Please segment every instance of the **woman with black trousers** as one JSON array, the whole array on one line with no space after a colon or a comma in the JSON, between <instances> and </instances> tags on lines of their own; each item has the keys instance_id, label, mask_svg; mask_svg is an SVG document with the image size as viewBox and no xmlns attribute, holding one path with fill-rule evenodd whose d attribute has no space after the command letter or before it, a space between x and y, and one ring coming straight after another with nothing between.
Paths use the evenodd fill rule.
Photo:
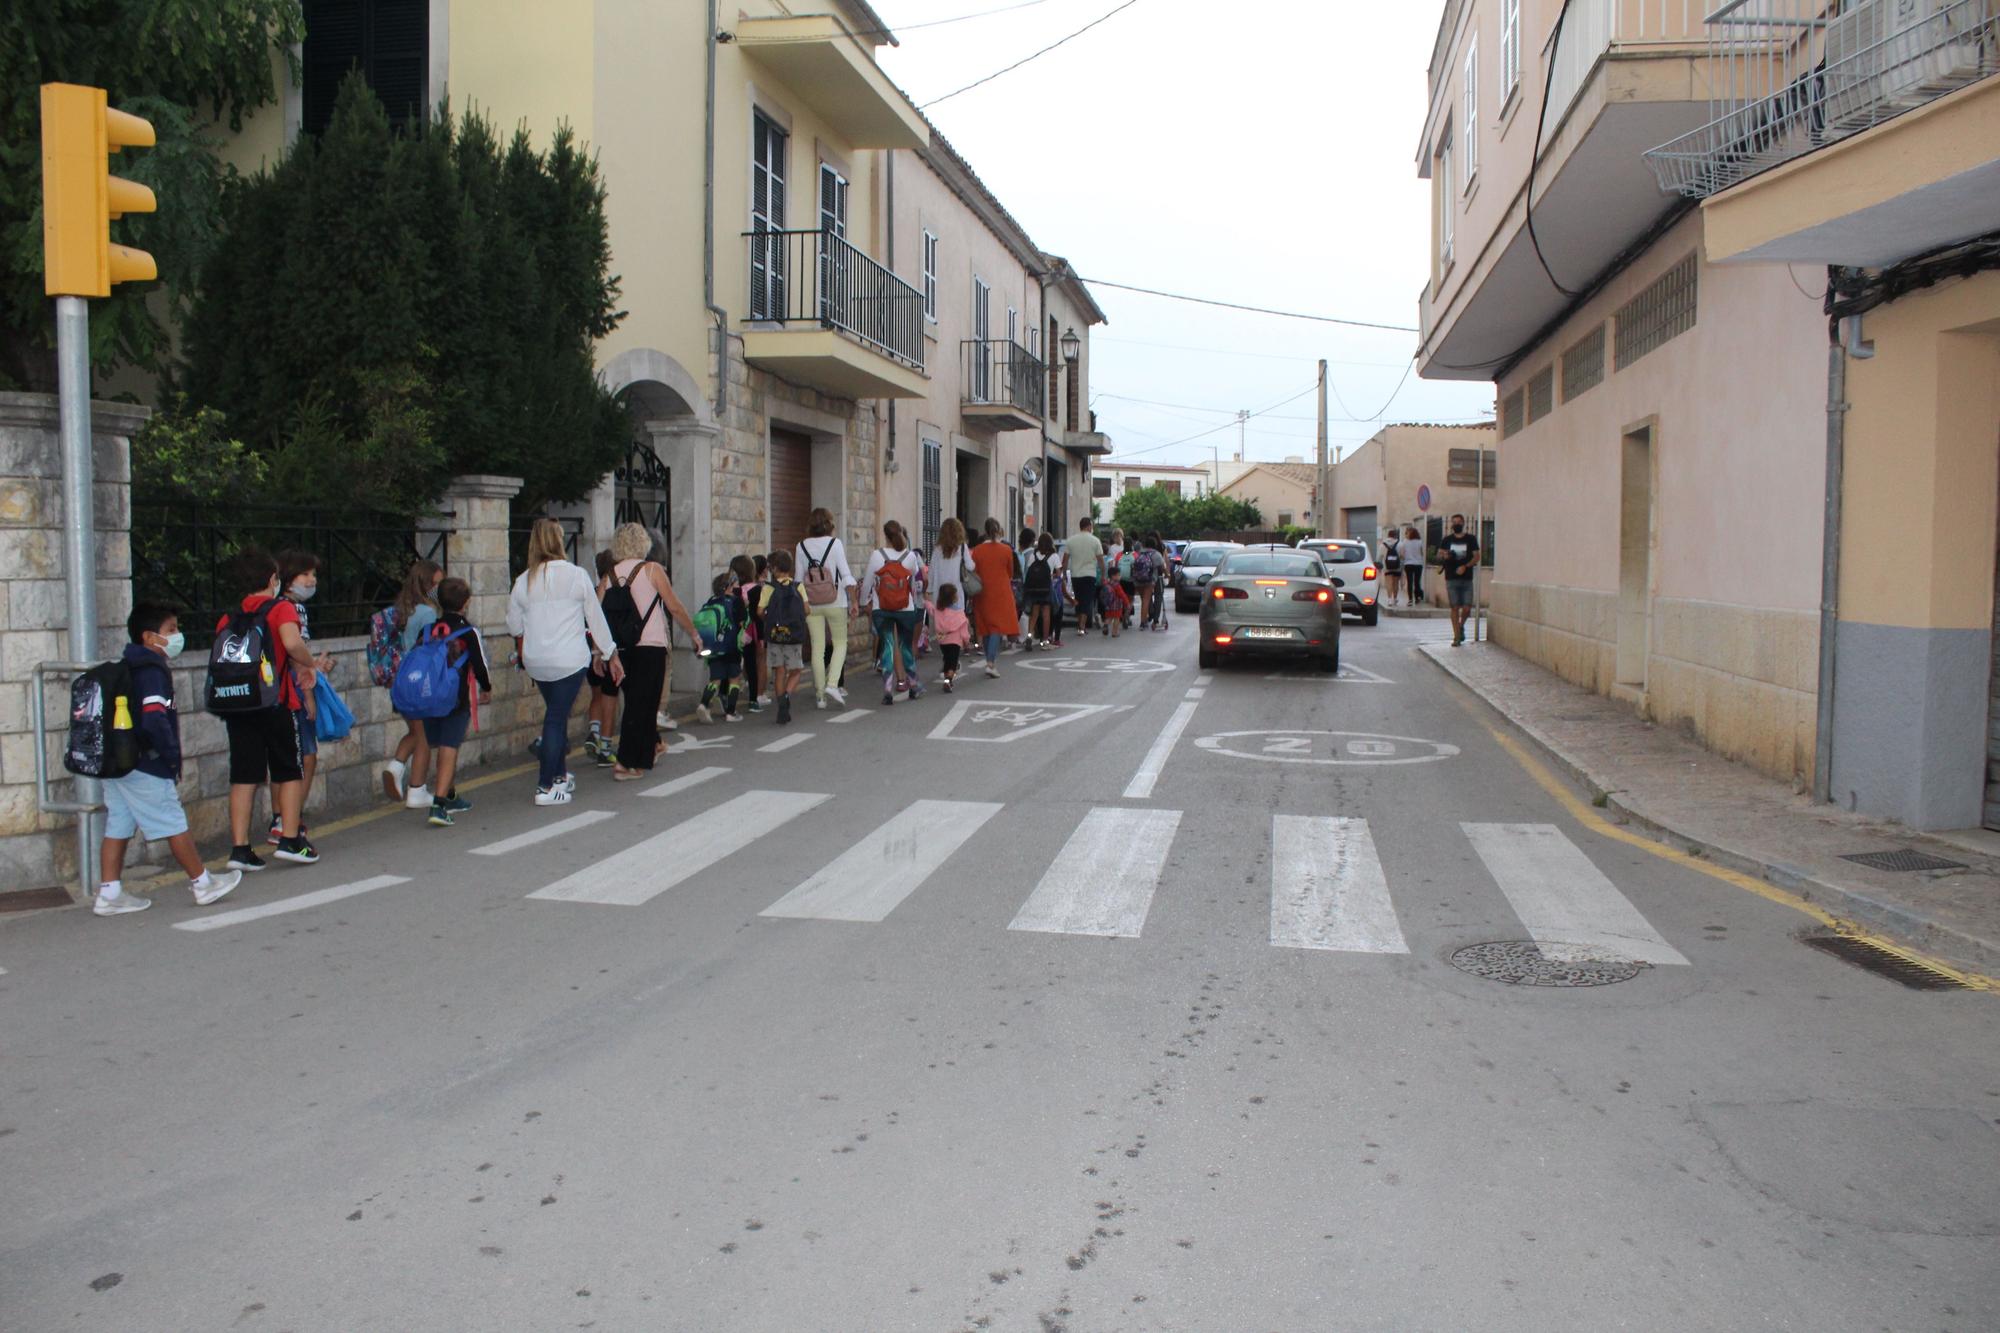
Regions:
<instances>
[{"instance_id":1,"label":"woman with black trousers","mask_svg":"<svg viewBox=\"0 0 2000 1333\"><path fill-rule=\"evenodd\" d=\"M615 586L630 591L641 626L635 641L618 645L625 673L620 689L625 702L613 779L627 782L644 776L652 769L661 744L657 715L667 682L670 658L668 616L678 623L691 641L700 642L690 615L676 594L663 567L648 557L653 542L645 526L631 521L615 529L610 546L615 562L611 574L599 587L600 598Z\"/></svg>"}]
</instances>

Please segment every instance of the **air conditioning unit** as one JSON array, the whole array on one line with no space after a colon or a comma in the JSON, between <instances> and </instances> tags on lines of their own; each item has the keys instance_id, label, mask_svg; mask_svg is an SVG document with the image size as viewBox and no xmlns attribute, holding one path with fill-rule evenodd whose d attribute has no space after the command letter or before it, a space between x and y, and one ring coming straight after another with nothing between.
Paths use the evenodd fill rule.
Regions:
<instances>
[{"instance_id":1,"label":"air conditioning unit","mask_svg":"<svg viewBox=\"0 0 2000 1333\"><path fill-rule=\"evenodd\" d=\"M1861 0L1827 23L1824 55L1825 131L1829 138L1860 130L1974 81L1993 68L1996 16L2000 16L2000 0Z\"/></svg>"}]
</instances>

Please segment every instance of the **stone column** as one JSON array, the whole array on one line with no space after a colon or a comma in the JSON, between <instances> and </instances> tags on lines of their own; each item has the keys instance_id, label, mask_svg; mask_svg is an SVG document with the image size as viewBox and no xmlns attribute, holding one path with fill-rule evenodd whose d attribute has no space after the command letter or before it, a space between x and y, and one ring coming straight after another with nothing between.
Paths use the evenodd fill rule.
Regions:
<instances>
[{"instance_id":1,"label":"stone column","mask_svg":"<svg viewBox=\"0 0 2000 1333\"><path fill-rule=\"evenodd\" d=\"M36 663L69 658L63 543L62 465L57 404L53 395L0 393L0 889L75 885L73 817L41 815L36 808L30 682ZM124 623L132 605L130 528L131 524L129 440L150 413L140 406L92 403L99 659L117 655L126 639ZM50 689L50 772L62 773L57 757L66 728L67 687L57 680Z\"/></svg>"},{"instance_id":2,"label":"stone column","mask_svg":"<svg viewBox=\"0 0 2000 1333\"><path fill-rule=\"evenodd\" d=\"M653 448L671 475L671 547L676 592L691 611L707 598L709 581L728 555L719 556L713 540L714 450L721 433L717 427L688 420L669 419L649 421L646 426ZM694 652L679 651L672 654L670 690L700 692L706 680L706 667ZM671 631L674 642L680 645L682 636L677 628Z\"/></svg>"}]
</instances>

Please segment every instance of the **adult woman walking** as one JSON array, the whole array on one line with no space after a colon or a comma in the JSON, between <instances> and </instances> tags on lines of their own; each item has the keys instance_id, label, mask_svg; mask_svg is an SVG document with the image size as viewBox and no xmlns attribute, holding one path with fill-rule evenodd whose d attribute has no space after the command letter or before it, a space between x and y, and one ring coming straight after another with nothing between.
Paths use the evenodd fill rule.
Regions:
<instances>
[{"instance_id":1,"label":"adult woman walking","mask_svg":"<svg viewBox=\"0 0 2000 1333\"><path fill-rule=\"evenodd\" d=\"M1402 557L1403 573L1407 602L1411 605L1421 605L1424 601L1424 576L1426 561L1425 544L1415 525L1405 527L1405 535L1400 547Z\"/></svg>"},{"instance_id":2,"label":"adult woman walking","mask_svg":"<svg viewBox=\"0 0 2000 1333\"><path fill-rule=\"evenodd\" d=\"M924 690L916 673L915 638L924 610L917 586L924 565L919 555L911 550L904 527L893 519L883 524L884 547L872 552L861 586L861 603L872 608L872 622L880 647L884 706L891 705L898 680L905 680L911 699L920 698Z\"/></svg>"},{"instance_id":3,"label":"adult woman walking","mask_svg":"<svg viewBox=\"0 0 2000 1333\"><path fill-rule=\"evenodd\" d=\"M411 564L392 609L400 653L408 653L426 634L439 615L434 593L444 574L438 563L420 559ZM385 792L392 801L404 801L410 809L428 809L432 799L425 785L431 756L420 720L397 715L406 725L406 734L399 739L382 775Z\"/></svg>"},{"instance_id":4,"label":"adult woman walking","mask_svg":"<svg viewBox=\"0 0 2000 1333\"><path fill-rule=\"evenodd\" d=\"M1396 605L1401 593L1401 572L1400 531L1392 527L1380 543L1379 559L1383 583L1383 604Z\"/></svg>"},{"instance_id":5,"label":"adult woman walking","mask_svg":"<svg viewBox=\"0 0 2000 1333\"><path fill-rule=\"evenodd\" d=\"M625 701L613 778L619 781L633 780L649 773L661 748L659 708L666 686L670 656L669 615L697 645L701 640L688 611L678 598L662 565L651 558L653 538L643 524L628 522L615 529L610 545L615 562L611 575L596 589L601 598L616 588L629 592L637 618L636 641L618 644L626 673L619 687Z\"/></svg>"},{"instance_id":6,"label":"adult woman walking","mask_svg":"<svg viewBox=\"0 0 2000 1333\"><path fill-rule=\"evenodd\" d=\"M807 534L794 550L794 569L807 605L807 626L817 708L824 709L829 696L845 708L848 700L841 682L848 646L849 620L855 608L857 581L852 572L831 511L822 507L811 510Z\"/></svg>"},{"instance_id":7,"label":"adult woman walking","mask_svg":"<svg viewBox=\"0 0 2000 1333\"><path fill-rule=\"evenodd\" d=\"M955 586L959 588L957 601L961 610L970 604L965 587L965 576L971 568L966 529L957 517L948 517L940 524L930 561L927 594L930 605L935 608L944 587Z\"/></svg>"},{"instance_id":8,"label":"adult woman walking","mask_svg":"<svg viewBox=\"0 0 2000 1333\"><path fill-rule=\"evenodd\" d=\"M1015 554L1004 539L1004 531L997 519L988 519L984 526L984 540L970 549L970 562L980 584L979 590L972 598L974 628L982 640L986 676L998 678L997 659L1002 639L1019 632L1020 616L1011 585L1018 572Z\"/></svg>"},{"instance_id":9,"label":"adult woman walking","mask_svg":"<svg viewBox=\"0 0 2000 1333\"><path fill-rule=\"evenodd\" d=\"M605 670L612 682L623 684L626 669L602 612L591 575L567 560L562 526L552 519L537 519L530 533L527 570L513 583L506 621L521 663L545 701L545 716L538 754L540 768L535 802L539 807L569 803L575 783L566 766L568 719L591 663L591 644L605 661ZM634 712L628 705L628 724Z\"/></svg>"}]
</instances>

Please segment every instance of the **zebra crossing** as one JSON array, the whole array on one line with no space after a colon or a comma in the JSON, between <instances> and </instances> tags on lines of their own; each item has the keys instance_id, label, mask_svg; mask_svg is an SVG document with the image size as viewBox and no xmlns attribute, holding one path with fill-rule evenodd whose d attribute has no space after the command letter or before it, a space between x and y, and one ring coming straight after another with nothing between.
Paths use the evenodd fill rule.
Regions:
<instances>
[{"instance_id":1,"label":"zebra crossing","mask_svg":"<svg viewBox=\"0 0 2000 1333\"><path fill-rule=\"evenodd\" d=\"M1556 825L1467 823L1457 827L1523 929L1552 956L1574 961L1619 959L1679 967L1688 961ZM1269 944L1276 948L1338 953L1409 954L1411 949L1371 824L1365 818L1274 814L1269 828ZM1007 924L1008 931L1121 939L1141 938L1169 879L1169 853L1192 820L1179 810L1100 806L1086 810ZM997 802L922 799L896 811L759 911L762 918L880 924L929 886L951 883L947 868L968 843L1008 808ZM733 797L527 894L532 900L639 908L743 852L755 857L754 843L835 799L832 794L758 789ZM483 847L474 854L508 855L595 823L592 811ZM714 768L691 773L641 795L687 789L728 771Z\"/></svg>"}]
</instances>

